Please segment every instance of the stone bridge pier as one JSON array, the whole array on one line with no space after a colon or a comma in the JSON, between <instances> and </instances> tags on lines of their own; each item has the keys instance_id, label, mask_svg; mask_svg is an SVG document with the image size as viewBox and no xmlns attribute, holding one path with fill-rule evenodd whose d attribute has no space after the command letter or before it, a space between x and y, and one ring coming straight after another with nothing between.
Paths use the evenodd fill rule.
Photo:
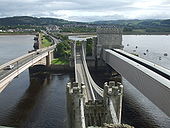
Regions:
<instances>
[{"instance_id":1,"label":"stone bridge pier","mask_svg":"<svg viewBox=\"0 0 170 128\"><path fill-rule=\"evenodd\" d=\"M29 68L29 73L30 75L38 72L42 72L46 71L47 67L51 65L51 61L52 61L54 57L54 52L53 54L54 50L48 52L46 57L43 58L36 63L30 67ZM38 52L37 51L37 55L42 53Z\"/></svg>"}]
</instances>

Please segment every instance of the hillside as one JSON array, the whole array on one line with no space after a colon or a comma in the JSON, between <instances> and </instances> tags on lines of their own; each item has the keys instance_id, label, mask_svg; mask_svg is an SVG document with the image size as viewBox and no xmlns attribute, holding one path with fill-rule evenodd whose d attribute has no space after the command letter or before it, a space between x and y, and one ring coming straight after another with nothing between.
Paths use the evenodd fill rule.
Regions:
<instances>
[{"instance_id":1,"label":"hillside","mask_svg":"<svg viewBox=\"0 0 170 128\"><path fill-rule=\"evenodd\" d=\"M73 22L61 19L51 18L39 18L35 17L23 16L16 16L14 17L0 18L0 26L9 26L24 25L34 25L39 26L52 24L50 25L58 25L69 24L76 23L78 22Z\"/></svg>"},{"instance_id":2,"label":"hillside","mask_svg":"<svg viewBox=\"0 0 170 128\"><path fill-rule=\"evenodd\" d=\"M140 20L136 19L134 20L118 20L102 21L96 21L92 23L96 24L100 24L98 25L102 24L106 24L109 25L113 24L123 26L137 26L144 27L148 26L153 27L163 26L170 27L170 19L164 20L158 20L160 19L156 20L149 19L145 20Z\"/></svg>"},{"instance_id":3,"label":"hillside","mask_svg":"<svg viewBox=\"0 0 170 128\"><path fill-rule=\"evenodd\" d=\"M170 19L164 20L158 20L160 19L156 20L151 19L145 20L139 20L135 19L137 20L119 20L103 21L99 21L93 22L94 24L101 25L114 25L119 26L124 28L124 32L133 32L131 31L144 33L149 32L170 32Z\"/></svg>"},{"instance_id":4,"label":"hillside","mask_svg":"<svg viewBox=\"0 0 170 128\"><path fill-rule=\"evenodd\" d=\"M61 19L53 18L41 18L25 16L16 16L14 17L0 18L0 27L1 29L20 28L34 28L37 26L39 26L39 28L35 28L37 29L41 29L40 27L46 25L54 25L63 26L62 28L62 32L71 32L75 33L88 32L95 32L97 26L106 25L115 25L119 27L123 28L123 32L126 34L169 34L170 32L170 19L164 20L159 20L161 19L155 20L151 19L145 20L140 20L136 19L132 20L116 20L106 21L86 22L75 22Z\"/></svg>"}]
</instances>

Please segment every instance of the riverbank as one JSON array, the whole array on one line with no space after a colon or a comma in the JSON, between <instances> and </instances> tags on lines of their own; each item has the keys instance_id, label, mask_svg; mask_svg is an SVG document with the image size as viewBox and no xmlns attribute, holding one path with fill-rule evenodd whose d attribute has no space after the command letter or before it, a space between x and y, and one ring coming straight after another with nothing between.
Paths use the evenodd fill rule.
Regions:
<instances>
[{"instance_id":1,"label":"riverbank","mask_svg":"<svg viewBox=\"0 0 170 128\"><path fill-rule=\"evenodd\" d=\"M28 32L22 33L10 32L4 32L6 33L2 32L4 33L0 32L0 35L36 35L36 32L26 33Z\"/></svg>"},{"instance_id":2,"label":"riverbank","mask_svg":"<svg viewBox=\"0 0 170 128\"><path fill-rule=\"evenodd\" d=\"M123 32L123 35L170 35L170 32ZM60 33L67 36L86 36L84 37L91 36L97 36L97 33Z\"/></svg>"},{"instance_id":3,"label":"riverbank","mask_svg":"<svg viewBox=\"0 0 170 128\"><path fill-rule=\"evenodd\" d=\"M123 35L170 35L170 32L123 32Z\"/></svg>"},{"instance_id":4,"label":"riverbank","mask_svg":"<svg viewBox=\"0 0 170 128\"><path fill-rule=\"evenodd\" d=\"M48 47L52 45L53 44L52 40L49 36L44 34L45 33L40 33L41 45L42 48Z\"/></svg>"},{"instance_id":5,"label":"riverbank","mask_svg":"<svg viewBox=\"0 0 170 128\"><path fill-rule=\"evenodd\" d=\"M58 72L67 73L74 72L74 67L70 67L70 65L69 64L59 65L55 65L53 64L47 67L47 71L52 72Z\"/></svg>"}]
</instances>

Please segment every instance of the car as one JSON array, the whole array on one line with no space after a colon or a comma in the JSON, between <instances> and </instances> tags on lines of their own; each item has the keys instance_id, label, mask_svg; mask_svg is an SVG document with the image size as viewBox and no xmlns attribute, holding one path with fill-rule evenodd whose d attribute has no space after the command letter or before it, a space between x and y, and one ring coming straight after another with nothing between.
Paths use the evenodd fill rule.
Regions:
<instances>
[{"instance_id":1,"label":"car","mask_svg":"<svg viewBox=\"0 0 170 128\"><path fill-rule=\"evenodd\" d=\"M14 65L9 65L5 67L5 70L10 70L14 68Z\"/></svg>"}]
</instances>

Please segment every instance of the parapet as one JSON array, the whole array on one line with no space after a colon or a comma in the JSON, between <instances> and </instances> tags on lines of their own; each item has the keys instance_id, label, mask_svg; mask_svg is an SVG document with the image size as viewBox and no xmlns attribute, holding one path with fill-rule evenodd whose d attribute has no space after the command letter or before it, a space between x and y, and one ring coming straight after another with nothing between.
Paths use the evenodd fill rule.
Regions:
<instances>
[{"instance_id":1,"label":"parapet","mask_svg":"<svg viewBox=\"0 0 170 128\"><path fill-rule=\"evenodd\" d=\"M122 30L114 26L109 26L111 27L106 26L108 27L102 26L98 27L97 28L97 34L122 34Z\"/></svg>"}]
</instances>

